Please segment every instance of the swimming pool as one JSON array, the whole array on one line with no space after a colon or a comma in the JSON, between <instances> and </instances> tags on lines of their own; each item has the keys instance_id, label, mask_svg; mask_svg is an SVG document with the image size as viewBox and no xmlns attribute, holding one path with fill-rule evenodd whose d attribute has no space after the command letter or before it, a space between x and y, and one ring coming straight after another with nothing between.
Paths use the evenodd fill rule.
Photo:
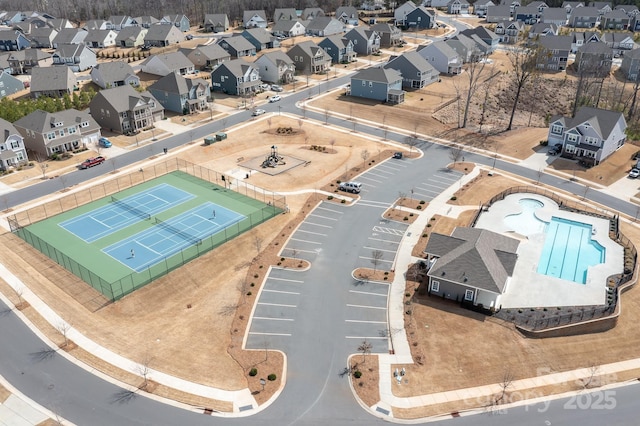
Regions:
<instances>
[{"instance_id":1,"label":"swimming pool","mask_svg":"<svg viewBox=\"0 0 640 426\"><path fill-rule=\"evenodd\" d=\"M505 216L503 220L506 226L512 229L513 231L525 236L528 236L544 232L547 224L546 222L540 220L536 217L534 211L544 206L543 202L529 198L521 198L518 202L522 209L521 213Z\"/></svg>"},{"instance_id":2,"label":"swimming pool","mask_svg":"<svg viewBox=\"0 0 640 426\"><path fill-rule=\"evenodd\" d=\"M586 283L588 267L603 263L605 256L605 248L596 241L592 240L592 225L560 218L552 217L551 221L547 227L545 239L537 270L538 273L571 281L582 284Z\"/></svg>"}]
</instances>

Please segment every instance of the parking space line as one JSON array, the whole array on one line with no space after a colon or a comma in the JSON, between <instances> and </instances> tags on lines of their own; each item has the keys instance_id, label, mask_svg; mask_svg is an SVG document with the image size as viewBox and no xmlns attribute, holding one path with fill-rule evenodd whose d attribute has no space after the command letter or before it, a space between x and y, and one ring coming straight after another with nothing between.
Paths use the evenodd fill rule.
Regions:
<instances>
[{"instance_id":1,"label":"parking space line","mask_svg":"<svg viewBox=\"0 0 640 426\"><path fill-rule=\"evenodd\" d=\"M387 171L382 169L376 168L374 173L373 171L372 171L367 174L373 174L374 176L378 176L379 172L380 173L388 175L394 175L395 173L391 171ZM383 175L379 177L389 177Z\"/></svg>"},{"instance_id":2,"label":"parking space line","mask_svg":"<svg viewBox=\"0 0 640 426\"><path fill-rule=\"evenodd\" d=\"M290 241L296 241L306 243L312 244L316 244L320 245L323 243L319 242L311 241L307 240L303 240L294 238L291 238Z\"/></svg>"},{"instance_id":3,"label":"parking space line","mask_svg":"<svg viewBox=\"0 0 640 426\"><path fill-rule=\"evenodd\" d=\"M302 229L298 229L296 232L308 233L309 234L323 236L327 236L327 234L317 233L318 232L307 231Z\"/></svg>"},{"instance_id":4,"label":"parking space line","mask_svg":"<svg viewBox=\"0 0 640 426\"><path fill-rule=\"evenodd\" d=\"M302 223L304 224L302 225L307 225L305 224L316 226L327 228L332 228L331 226L327 225L320 224L314 223L307 221L306 221Z\"/></svg>"},{"instance_id":5,"label":"parking space line","mask_svg":"<svg viewBox=\"0 0 640 426\"><path fill-rule=\"evenodd\" d=\"M375 336L345 336L345 338L350 339L360 339L367 340L369 339L374 340L372 339L381 340L385 340L389 339L387 337Z\"/></svg>"},{"instance_id":6,"label":"parking space line","mask_svg":"<svg viewBox=\"0 0 640 426\"><path fill-rule=\"evenodd\" d=\"M371 292L367 292L354 290L351 290L348 292L355 293L369 295L379 296L383 297L387 297L387 294L380 294Z\"/></svg>"},{"instance_id":7,"label":"parking space line","mask_svg":"<svg viewBox=\"0 0 640 426\"><path fill-rule=\"evenodd\" d=\"M268 277L268 279L272 279L273 280L290 282L299 283L304 283L304 281L291 279L276 277Z\"/></svg>"},{"instance_id":8,"label":"parking space line","mask_svg":"<svg viewBox=\"0 0 640 426\"><path fill-rule=\"evenodd\" d=\"M286 307L295 308L298 306L294 305L282 304L271 303L261 302L256 303L259 305L272 306Z\"/></svg>"},{"instance_id":9,"label":"parking space line","mask_svg":"<svg viewBox=\"0 0 640 426\"><path fill-rule=\"evenodd\" d=\"M404 230L398 230L393 228L389 228L378 226L374 226L372 229L373 232L378 232L385 233L398 236L403 236L405 232Z\"/></svg>"},{"instance_id":10,"label":"parking space line","mask_svg":"<svg viewBox=\"0 0 640 426\"><path fill-rule=\"evenodd\" d=\"M317 210L324 210L329 211L333 213L344 214L344 212L342 211L335 210L331 209L321 206L317 207Z\"/></svg>"},{"instance_id":11,"label":"parking space line","mask_svg":"<svg viewBox=\"0 0 640 426\"><path fill-rule=\"evenodd\" d=\"M335 221L339 221L338 220L337 218L332 218L315 214L310 214L309 217L317 217L323 219Z\"/></svg>"},{"instance_id":12,"label":"parking space line","mask_svg":"<svg viewBox=\"0 0 640 426\"><path fill-rule=\"evenodd\" d=\"M288 294L297 295L301 294L298 292L294 292L277 290L265 289L261 290L264 292L270 292Z\"/></svg>"},{"instance_id":13,"label":"parking space line","mask_svg":"<svg viewBox=\"0 0 640 426\"><path fill-rule=\"evenodd\" d=\"M348 304L345 306L350 307L361 308L372 309L376 309L385 310L388 308L384 307L379 307L363 305Z\"/></svg>"},{"instance_id":14,"label":"parking space line","mask_svg":"<svg viewBox=\"0 0 640 426\"><path fill-rule=\"evenodd\" d=\"M393 263L393 260L376 259L378 262ZM373 258L369 257L359 256L360 259L370 260L374 260Z\"/></svg>"},{"instance_id":15,"label":"parking space line","mask_svg":"<svg viewBox=\"0 0 640 426\"><path fill-rule=\"evenodd\" d=\"M396 253L396 250L389 250L373 247L366 246L362 247L365 249L376 250L383 252Z\"/></svg>"},{"instance_id":16,"label":"parking space line","mask_svg":"<svg viewBox=\"0 0 640 426\"><path fill-rule=\"evenodd\" d=\"M395 241L382 239L370 237L367 238L374 241L377 241L389 243L396 244L400 244L400 241Z\"/></svg>"},{"instance_id":17,"label":"parking space line","mask_svg":"<svg viewBox=\"0 0 640 426\"><path fill-rule=\"evenodd\" d=\"M385 205L374 204L366 200L360 200L358 203L358 205L362 205L364 206L378 208L383 209L387 209L389 204Z\"/></svg>"},{"instance_id":18,"label":"parking space line","mask_svg":"<svg viewBox=\"0 0 640 426\"><path fill-rule=\"evenodd\" d=\"M259 335L278 336L291 336L291 334L287 333L277 333L259 332L249 332L250 335Z\"/></svg>"},{"instance_id":19,"label":"parking space line","mask_svg":"<svg viewBox=\"0 0 640 426\"><path fill-rule=\"evenodd\" d=\"M377 183L381 183L385 182L383 180L379 180L368 177L368 176L363 175L359 177L359 180L367 180L372 181Z\"/></svg>"},{"instance_id":20,"label":"parking space line","mask_svg":"<svg viewBox=\"0 0 640 426\"><path fill-rule=\"evenodd\" d=\"M437 191L439 190L432 190L424 188L417 188L422 192L424 192L437 194L441 193L443 188L437 188L441 190ZM414 196L416 195L414 192Z\"/></svg>"},{"instance_id":21,"label":"parking space line","mask_svg":"<svg viewBox=\"0 0 640 426\"><path fill-rule=\"evenodd\" d=\"M282 250L287 250L294 251L294 250L299 253L310 253L317 254L317 251L311 250L296 249L292 248L285 248Z\"/></svg>"},{"instance_id":22,"label":"parking space line","mask_svg":"<svg viewBox=\"0 0 640 426\"><path fill-rule=\"evenodd\" d=\"M254 316L253 319L264 320L283 321L294 321L294 319L284 318L278 318L262 317Z\"/></svg>"},{"instance_id":23,"label":"parking space line","mask_svg":"<svg viewBox=\"0 0 640 426\"><path fill-rule=\"evenodd\" d=\"M429 182L433 184L433 182L441 184L445 184L449 186L453 183L459 180L460 177L459 176L454 178L448 179L439 180L436 178L431 178Z\"/></svg>"},{"instance_id":24,"label":"parking space line","mask_svg":"<svg viewBox=\"0 0 640 426\"><path fill-rule=\"evenodd\" d=\"M388 322L386 321L377 321L359 320L345 320L345 322L359 323L363 323L380 324L385 324Z\"/></svg>"}]
</instances>

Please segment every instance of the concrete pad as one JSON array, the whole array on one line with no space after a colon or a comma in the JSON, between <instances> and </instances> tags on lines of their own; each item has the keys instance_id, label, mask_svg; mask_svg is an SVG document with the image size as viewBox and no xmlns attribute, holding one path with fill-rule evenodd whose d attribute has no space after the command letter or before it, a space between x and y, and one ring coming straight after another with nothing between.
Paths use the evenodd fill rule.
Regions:
<instances>
[{"instance_id":1,"label":"concrete pad","mask_svg":"<svg viewBox=\"0 0 640 426\"><path fill-rule=\"evenodd\" d=\"M27 425L29 426L36 425L48 419L48 417L21 399L14 395L11 395L0 407L0 424L5 425L18 426Z\"/></svg>"}]
</instances>

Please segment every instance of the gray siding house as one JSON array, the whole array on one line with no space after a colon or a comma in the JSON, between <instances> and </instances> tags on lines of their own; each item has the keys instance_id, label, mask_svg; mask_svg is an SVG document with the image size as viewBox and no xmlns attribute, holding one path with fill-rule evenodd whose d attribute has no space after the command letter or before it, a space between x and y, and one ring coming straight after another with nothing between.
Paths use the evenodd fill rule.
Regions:
<instances>
[{"instance_id":1,"label":"gray siding house","mask_svg":"<svg viewBox=\"0 0 640 426\"><path fill-rule=\"evenodd\" d=\"M344 24L336 19L331 17L322 16L318 16L306 25L306 33L311 36L324 37L331 35L338 34L344 32L345 28Z\"/></svg>"},{"instance_id":2,"label":"gray siding house","mask_svg":"<svg viewBox=\"0 0 640 426\"><path fill-rule=\"evenodd\" d=\"M204 18L204 24L203 24L205 31L215 33L228 31L230 27L229 22L228 16L225 14L206 14Z\"/></svg>"},{"instance_id":3,"label":"gray siding house","mask_svg":"<svg viewBox=\"0 0 640 426\"><path fill-rule=\"evenodd\" d=\"M637 81L640 74L640 49L635 49L631 51L626 53L623 57L620 69L623 74L625 78L631 81Z\"/></svg>"},{"instance_id":4,"label":"gray siding house","mask_svg":"<svg viewBox=\"0 0 640 426\"><path fill-rule=\"evenodd\" d=\"M541 70L558 71L566 69L569 56L571 50L572 36L565 36L547 35L549 36L541 37L538 41L538 45L540 49L540 54L536 55L536 67Z\"/></svg>"},{"instance_id":5,"label":"gray siding house","mask_svg":"<svg viewBox=\"0 0 640 426\"><path fill-rule=\"evenodd\" d=\"M242 59L232 59L234 60L224 62L211 72L211 84L212 90L234 95L242 96L251 95L257 92L261 83L259 71L255 65Z\"/></svg>"},{"instance_id":6,"label":"gray siding house","mask_svg":"<svg viewBox=\"0 0 640 426\"><path fill-rule=\"evenodd\" d=\"M0 118L0 170L5 171L12 167L18 166L28 160L23 138L12 123Z\"/></svg>"},{"instance_id":7,"label":"gray siding house","mask_svg":"<svg viewBox=\"0 0 640 426\"><path fill-rule=\"evenodd\" d=\"M254 46L256 51L260 51L266 49L271 49L279 46L280 44L278 40L272 34L268 32L263 28L253 28L251 29L247 29L242 32L242 36Z\"/></svg>"},{"instance_id":8,"label":"gray siding house","mask_svg":"<svg viewBox=\"0 0 640 426\"><path fill-rule=\"evenodd\" d=\"M333 35L328 37L327 37L318 44L331 58L332 63L348 63L354 61L356 57L356 54L353 49L353 45L352 41L339 35Z\"/></svg>"},{"instance_id":9,"label":"gray siding house","mask_svg":"<svg viewBox=\"0 0 640 426\"><path fill-rule=\"evenodd\" d=\"M116 45L120 47L127 48L143 46L145 42L145 38L148 31L146 28L138 26L130 26L132 27L127 27L118 32L115 41Z\"/></svg>"},{"instance_id":10,"label":"gray siding house","mask_svg":"<svg viewBox=\"0 0 640 426\"><path fill-rule=\"evenodd\" d=\"M141 71L151 74L160 76L164 76L170 73L177 73L183 75L194 73L194 65L181 51L151 56L140 64Z\"/></svg>"},{"instance_id":11,"label":"gray siding house","mask_svg":"<svg viewBox=\"0 0 640 426\"><path fill-rule=\"evenodd\" d=\"M18 74L29 74L34 67L47 67L53 65L53 60L52 55L40 49L29 48L19 51L11 52L8 57L8 61L11 68L11 73L15 75Z\"/></svg>"},{"instance_id":12,"label":"gray siding house","mask_svg":"<svg viewBox=\"0 0 640 426\"><path fill-rule=\"evenodd\" d=\"M56 98L72 94L77 85L77 80L75 75L69 67L47 67L41 68L37 67L32 70L32 75L30 89L31 96L38 99L41 95Z\"/></svg>"},{"instance_id":13,"label":"gray siding house","mask_svg":"<svg viewBox=\"0 0 640 426\"><path fill-rule=\"evenodd\" d=\"M172 25L165 25L158 24L150 26L145 37L145 45L153 47L166 47L171 45L180 43L184 37L181 31Z\"/></svg>"},{"instance_id":14,"label":"gray siding house","mask_svg":"<svg viewBox=\"0 0 640 426\"><path fill-rule=\"evenodd\" d=\"M265 11L263 10L245 10L243 13L243 24L244 28L266 28L268 23Z\"/></svg>"},{"instance_id":15,"label":"gray siding house","mask_svg":"<svg viewBox=\"0 0 640 426\"><path fill-rule=\"evenodd\" d=\"M409 89L420 89L439 80L439 72L423 57L417 51L410 51L389 60L389 62L383 66L386 69L394 69L401 73L403 81L403 87Z\"/></svg>"},{"instance_id":16,"label":"gray siding house","mask_svg":"<svg viewBox=\"0 0 640 426\"><path fill-rule=\"evenodd\" d=\"M125 85L130 85L136 87L140 86L140 79L136 74L132 66L125 62L121 61L114 61L101 63L94 67L90 73L92 81L98 86L103 89Z\"/></svg>"},{"instance_id":17,"label":"gray siding house","mask_svg":"<svg viewBox=\"0 0 640 426\"><path fill-rule=\"evenodd\" d=\"M312 41L304 41L293 46L287 53L287 54L293 61L296 67L297 72L301 74L307 74L305 73L316 74L325 73L329 68L331 61L330 56L320 47Z\"/></svg>"},{"instance_id":18,"label":"gray siding house","mask_svg":"<svg viewBox=\"0 0 640 426\"><path fill-rule=\"evenodd\" d=\"M393 25L386 23L379 23L371 26L370 29L377 32L380 36L380 46L384 48L388 48L402 44L402 34L401 30L397 27Z\"/></svg>"},{"instance_id":19,"label":"gray siding house","mask_svg":"<svg viewBox=\"0 0 640 426\"><path fill-rule=\"evenodd\" d=\"M242 35L236 35L231 37L225 37L220 39L217 44L229 53L232 58L241 58L247 56L256 56L256 47L251 43Z\"/></svg>"},{"instance_id":20,"label":"gray siding house","mask_svg":"<svg viewBox=\"0 0 640 426\"><path fill-rule=\"evenodd\" d=\"M602 77L610 75L613 58L613 49L602 42L591 42L585 44L579 48L576 54L574 65L577 71L578 72L587 75Z\"/></svg>"},{"instance_id":21,"label":"gray siding house","mask_svg":"<svg viewBox=\"0 0 640 426\"><path fill-rule=\"evenodd\" d=\"M164 107L148 92L138 92L128 84L109 89L102 90L96 94L90 103L89 108L91 116L98 122L101 127L117 133L126 134L136 133L141 130L152 128L154 122L164 118Z\"/></svg>"},{"instance_id":22,"label":"gray siding house","mask_svg":"<svg viewBox=\"0 0 640 426\"><path fill-rule=\"evenodd\" d=\"M592 7L579 7L572 10L568 20L568 26L575 28L594 28L598 21L600 15L597 9Z\"/></svg>"},{"instance_id":23,"label":"gray siding house","mask_svg":"<svg viewBox=\"0 0 640 426\"><path fill-rule=\"evenodd\" d=\"M375 31L361 27L356 27L347 32L344 36L345 38L350 40L353 44L353 50L358 54L364 56L377 53L379 52L381 39L378 33Z\"/></svg>"},{"instance_id":24,"label":"gray siding house","mask_svg":"<svg viewBox=\"0 0 640 426\"><path fill-rule=\"evenodd\" d=\"M155 83L148 87L148 91L156 98L165 109L171 111L183 114L190 114L207 109L207 101L211 98L210 93L209 84L204 80L199 78L193 79L189 79L174 73L172 73L160 79Z\"/></svg>"},{"instance_id":25,"label":"gray siding house","mask_svg":"<svg viewBox=\"0 0 640 426\"><path fill-rule=\"evenodd\" d=\"M275 50L261 55L254 63L258 68L261 80L266 82L286 84L294 80L295 72L295 65L289 56L285 53L279 50Z\"/></svg>"},{"instance_id":26,"label":"gray siding house","mask_svg":"<svg viewBox=\"0 0 640 426\"><path fill-rule=\"evenodd\" d=\"M459 54L455 51L444 41L437 41L425 46L423 46L416 52L423 58L439 73L449 75L456 75L461 73L462 69L463 60Z\"/></svg>"},{"instance_id":27,"label":"gray siding house","mask_svg":"<svg viewBox=\"0 0 640 426\"><path fill-rule=\"evenodd\" d=\"M180 49L179 51L183 53L194 65L195 68L201 70L211 70L217 67L221 63L225 61L231 60L231 55L219 45L215 44L210 44L208 45L200 45L192 49Z\"/></svg>"},{"instance_id":28,"label":"gray siding house","mask_svg":"<svg viewBox=\"0 0 640 426\"><path fill-rule=\"evenodd\" d=\"M402 89L402 78L401 73L393 69L375 68L367 68L351 76L351 85L348 94L352 96L375 100L394 104L398 104L404 102L404 96L405 92Z\"/></svg>"},{"instance_id":29,"label":"gray siding house","mask_svg":"<svg viewBox=\"0 0 640 426\"><path fill-rule=\"evenodd\" d=\"M92 68L97 65L96 53L91 49L82 44L68 44L64 45L59 45L57 49L52 55L53 65L64 65L69 67L73 72L80 72Z\"/></svg>"}]
</instances>

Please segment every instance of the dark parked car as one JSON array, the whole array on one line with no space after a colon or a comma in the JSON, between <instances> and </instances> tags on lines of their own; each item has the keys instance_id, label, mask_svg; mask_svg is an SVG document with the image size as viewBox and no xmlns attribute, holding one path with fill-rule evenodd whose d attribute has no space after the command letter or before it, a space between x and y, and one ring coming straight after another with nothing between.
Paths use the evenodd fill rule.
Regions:
<instances>
[{"instance_id":1,"label":"dark parked car","mask_svg":"<svg viewBox=\"0 0 640 426\"><path fill-rule=\"evenodd\" d=\"M402 159L403 157L403 153L401 152L396 152L393 154L393 158L396 159Z\"/></svg>"},{"instance_id":2,"label":"dark parked car","mask_svg":"<svg viewBox=\"0 0 640 426\"><path fill-rule=\"evenodd\" d=\"M562 150L562 144L560 143L558 143L553 146L553 147L549 149L548 153L551 155L555 155L559 154Z\"/></svg>"}]
</instances>

